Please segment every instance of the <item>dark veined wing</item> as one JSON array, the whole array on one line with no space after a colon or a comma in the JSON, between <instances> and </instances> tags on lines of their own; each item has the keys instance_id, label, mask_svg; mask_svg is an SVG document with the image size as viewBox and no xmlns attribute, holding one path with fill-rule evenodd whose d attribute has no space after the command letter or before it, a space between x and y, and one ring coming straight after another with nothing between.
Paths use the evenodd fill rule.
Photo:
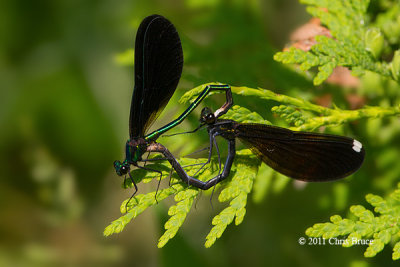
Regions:
<instances>
[{"instance_id":1,"label":"dark veined wing","mask_svg":"<svg viewBox=\"0 0 400 267\"><path fill-rule=\"evenodd\" d=\"M135 85L131 105L129 126L131 139L144 135L146 131L164 108L173 94L180 79L183 65L183 55L182 48L179 36L173 24L165 18L159 15L153 15L145 18L140 25L136 36L135 49Z\"/></svg>"},{"instance_id":2,"label":"dark veined wing","mask_svg":"<svg viewBox=\"0 0 400 267\"><path fill-rule=\"evenodd\" d=\"M295 179L310 182L329 181L339 179L347 176L359 169L364 159L365 151L360 142L356 140L346 137L324 134L291 131L283 128L259 124L236 124L236 136L251 148L251 150L263 161L273 169L285 175Z\"/></svg>"}]
</instances>

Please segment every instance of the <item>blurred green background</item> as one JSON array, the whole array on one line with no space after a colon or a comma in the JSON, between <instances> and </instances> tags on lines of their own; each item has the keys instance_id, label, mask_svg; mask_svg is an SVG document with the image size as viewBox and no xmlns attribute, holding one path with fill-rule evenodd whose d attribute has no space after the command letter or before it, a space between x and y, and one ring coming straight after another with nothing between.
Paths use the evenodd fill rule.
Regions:
<instances>
[{"instance_id":1,"label":"blurred green background","mask_svg":"<svg viewBox=\"0 0 400 267\"><path fill-rule=\"evenodd\" d=\"M297 0L249 1L242 0L130 1L89 0L29 1L2 1L0 15L0 266L188 266L354 266L391 266L391 251L387 248L374 259L364 260L362 246L345 249L338 246L299 246L298 239L305 236L305 229L317 222L326 221L334 213L345 215L350 204L364 203L364 194L371 193L385 195L392 189L400 174L398 161L399 128L394 119L367 121L341 127L338 131L361 140L367 148L367 159L361 170L353 177L337 183L311 184L301 190L291 182L280 187L276 183L262 203L249 202L245 221L238 227L231 225L211 249L204 249L205 237L211 227L211 220L221 208L213 197L214 210L209 203L209 196L203 196L190 214L177 236L162 249L155 247L167 217L167 205L163 203L139 216L120 234L105 238L102 234L104 227L120 215L119 206L133 192L121 189L121 178L114 173L112 162L117 159L122 160L125 141L128 137L128 117L133 84L133 67L123 60L133 47L136 29L143 18L151 14L162 14L173 22L181 36L185 59L182 79L176 92L155 127L170 121L186 107L177 105L179 97L187 90L203 83L217 81L237 85L266 88L292 96L308 98L326 94L333 95L334 102L344 108L349 108L345 98L350 91L328 85L315 88L309 79L272 60L273 55L287 44L291 32L310 18ZM163 138L162 143L179 156L205 146L207 137L203 134L197 139L192 136ZM389 98L376 79L369 77L370 81L362 82L363 94L370 96L368 105L390 104L398 94L395 88ZM272 118L269 109L274 104L250 98L235 98L236 103L258 112L276 123L283 121ZM179 128L187 130L197 126L198 110ZM141 192L154 190L156 184L138 184ZM223 99L214 97L206 102L215 108Z\"/></svg>"}]
</instances>

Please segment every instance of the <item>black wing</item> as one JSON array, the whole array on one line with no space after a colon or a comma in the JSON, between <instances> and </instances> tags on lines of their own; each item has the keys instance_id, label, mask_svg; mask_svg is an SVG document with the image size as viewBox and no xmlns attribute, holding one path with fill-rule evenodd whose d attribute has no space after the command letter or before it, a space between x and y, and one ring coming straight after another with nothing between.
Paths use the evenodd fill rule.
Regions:
<instances>
[{"instance_id":1,"label":"black wing","mask_svg":"<svg viewBox=\"0 0 400 267\"><path fill-rule=\"evenodd\" d=\"M236 129L237 137L247 144L254 153L268 165L275 170L289 177L300 180L309 182L328 181L339 179L347 176L359 169L364 159L365 151L360 142L350 138L332 135L303 132L295 132L283 128L259 124L236 124Z\"/></svg>"},{"instance_id":2,"label":"black wing","mask_svg":"<svg viewBox=\"0 0 400 267\"><path fill-rule=\"evenodd\" d=\"M129 126L130 130L130 138L142 137L164 108L173 94L179 81L181 75L183 64L183 55L182 48L179 36L173 24L165 18L159 15L153 15L145 18L140 25L136 36L135 49L135 85L131 105Z\"/></svg>"}]
</instances>

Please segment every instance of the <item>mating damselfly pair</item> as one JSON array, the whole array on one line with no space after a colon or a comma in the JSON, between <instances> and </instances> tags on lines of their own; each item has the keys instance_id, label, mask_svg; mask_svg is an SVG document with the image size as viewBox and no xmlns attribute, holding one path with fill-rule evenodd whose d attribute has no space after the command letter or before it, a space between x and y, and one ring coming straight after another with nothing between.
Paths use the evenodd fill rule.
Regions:
<instances>
[{"instance_id":1,"label":"mating damselfly pair","mask_svg":"<svg viewBox=\"0 0 400 267\"><path fill-rule=\"evenodd\" d=\"M114 166L118 176L128 176L135 187L134 195L138 189L131 175L131 165L149 171L157 172L162 175L161 171L156 170L137 164L146 160L142 158L145 153L156 152L161 153L169 162L182 181L188 185L204 190L208 189L229 176L236 152L236 139L240 140L250 148L262 161L275 170L291 178L308 182L318 182L335 180L346 177L356 171L361 165L364 159L365 151L361 143L354 139L346 137L326 134L294 131L283 128L268 125L252 123L241 123L231 120L218 119L232 107L233 101L230 85L208 85L203 91L181 115L171 122L153 132L147 133L149 128L164 108L175 91L181 76L183 65L183 54L180 38L173 24L165 18L159 15L153 15L145 18L140 25L136 36L135 49L135 82L131 104L129 123L129 139L126 143L125 150L125 158L123 162L115 161ZM202 109L199 127L207 127L210 141L208 163L210 162L213 148L216 144L216 137L220 136L228 142L228 154L223 168L218 175L204 182L194 177L189 176L170 151L164 146L157 142L158 137L181 123L201 102L211 91L226 91L226 102L214 112L208 107Z\"/></svg>"}]
</instances>

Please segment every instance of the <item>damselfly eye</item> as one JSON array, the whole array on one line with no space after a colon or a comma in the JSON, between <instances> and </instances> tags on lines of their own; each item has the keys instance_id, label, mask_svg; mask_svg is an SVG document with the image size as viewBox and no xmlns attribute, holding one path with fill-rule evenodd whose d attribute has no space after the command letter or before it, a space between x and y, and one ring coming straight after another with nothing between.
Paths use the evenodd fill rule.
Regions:
<instances>
[{"instance_id":1,"label":"damselfly eye","mask_svg":"<svg viewBox=\"0 0 400 267\"><path fill-rule=\"evenodd\" d=\"M121 176L129 172L129 166L124 165L124 164L117 160L114 163L114 167L116 171L116 173L120 176Z\"/></svg>"},{"instance_id":2,"label":"damselfly eye","mask_svg":"<svg viewBox=\"0 0 400 267\"><path fill-rule=\"evenodd\" d=\"M213 113L209 114L208 114L206 118L206 122L209 123L213 123L215 121L215 117Z\"/></svg>"},{"instance_id":3,"label":"damselfly eye","mask_svg":"<svg viewBox=\"0 0 400 267\"><path fill-rule=\"evenodd\" d=\"M123 165L122 167L121 165L120 172L121 174L125 174L128 173L129 169L128 167Z\"/></svg>"}]
</instances>

